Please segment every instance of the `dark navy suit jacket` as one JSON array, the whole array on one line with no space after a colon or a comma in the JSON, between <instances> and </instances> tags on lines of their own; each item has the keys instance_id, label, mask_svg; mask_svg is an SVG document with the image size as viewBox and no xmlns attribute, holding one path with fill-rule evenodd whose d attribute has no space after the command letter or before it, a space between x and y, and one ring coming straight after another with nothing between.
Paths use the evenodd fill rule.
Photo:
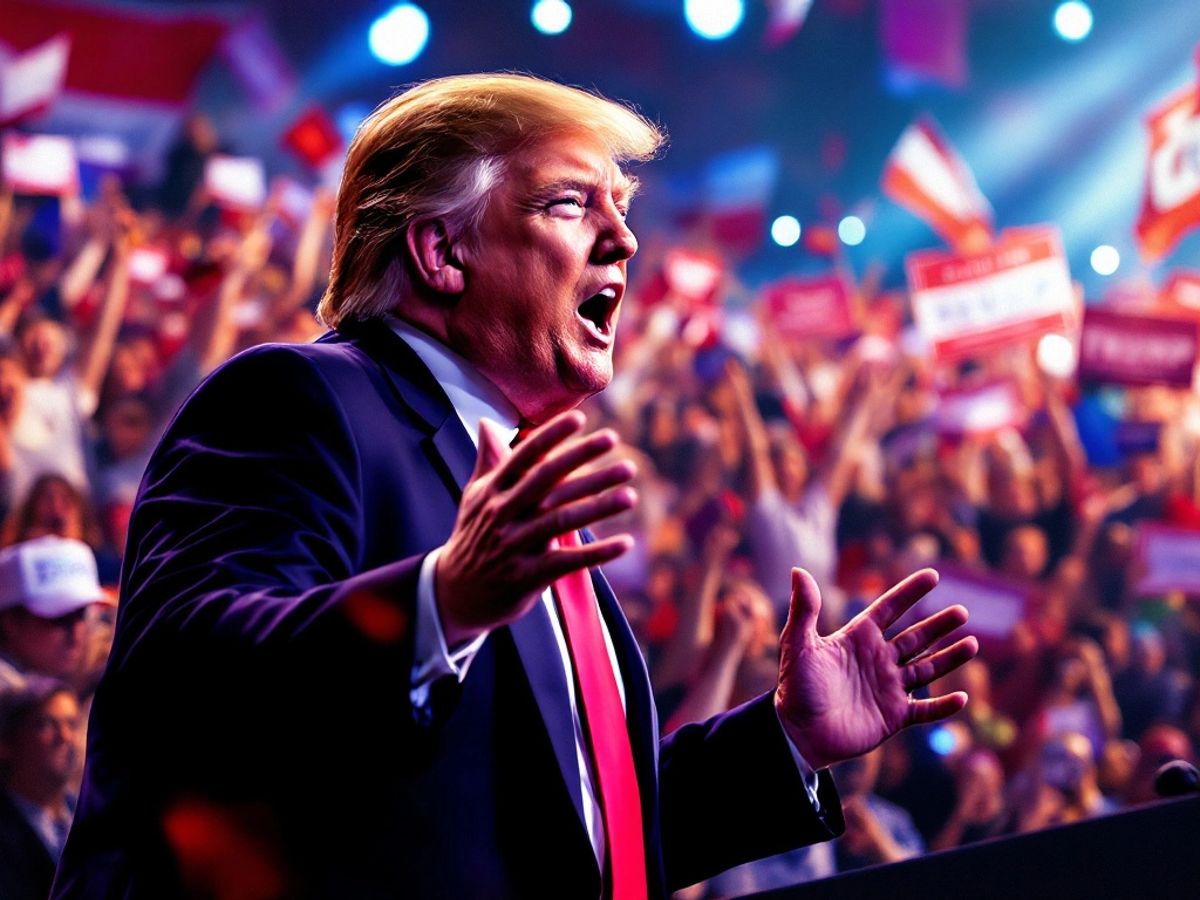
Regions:
<instances>
[{"instance_id":1,"label":"dark navy suit jacket","mask_svg":"<svg viewBox=\"0 0 1200 900\"><path fill-rule=\"evenodd\" d=\"M475 449L441 388L406 344L381 323L328 335L315 345L267 345L243 353L210 376L179 411L150 462L131 520L114 651L94 701L83 794L55 884L54 898L165 898L212 894L223 877L253 877L287 897L597 898L602 881L585 830L567 688L547 615L539 603L524 619L489 635L462 685L438 682L431 722L409 708L412 632L419 564L452 530L461 489L473 469ZM706 723L681 729L661 742L644 662L612 592L596 572L595 587L619 660L641 793L651 894L657 896L736 864L830 836L841 827L838 801L827 776L822 776L823 818L809 804L768 695Z\"/></svg>"}]
</instances>

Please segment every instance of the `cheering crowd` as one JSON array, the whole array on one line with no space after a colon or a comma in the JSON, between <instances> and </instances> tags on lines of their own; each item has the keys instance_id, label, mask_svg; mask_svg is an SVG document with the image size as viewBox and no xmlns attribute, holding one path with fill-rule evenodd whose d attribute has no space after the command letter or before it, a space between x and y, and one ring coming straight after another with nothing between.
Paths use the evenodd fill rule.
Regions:
<instances>
[{"instance_id":1,"label":"cheering crowd","mask_svg":"<svg viewBox=\"0 0 1200 900\"><path fill-rule=\"evenodd\" d=\"M756 324L753 338L732 340L709 311L654 279L665 260L648 251L633 264L640 273L625 301L614 383L586 405L591 429L611 424L627 443L617 451L638 462L638 508L605 525L638 536L636 549L605 568L645 649L664 729L703 719L774 687L790 565L804 566L821 585L824 632L843 625L888 585L924 565L985 579L1022 603L1015 619L971 610L985 646L980 657L949 677L972 698L964 714L937 729L917 728L834 774L844 799L845 836L733 870L686 894L693 897L731 896L1095 816L1154 799L1153 774L1167 759L1191 759L1200 733L1200 697L1191 674L1200 664L1200 618L1188 597L1140 590L1139 526L1147 521L1199 528L1200 409L1192 392L1165 388L1093 389L1045 372L1024 343L937 365L911 339L903 297L877 293L865 278L853 298L864 334L843 340L786 338L744 288L728 305ZM210 125L196 116L171 154L162 183L137 191L108 176L83 195L46 198L0 193L0 504L4 508L0 589L0 896L44 896L73 811L88 701L104 663L119 599L115 593L128 516L147 459L174 410L203 377L239 350L264 341L307 342L324 331L312 314L326 264L333 196L318 188L300 217L276 195L261 209L223 209L203 190L204 163L219 147ZM949 428L940 414L945 396L999 382L1014 385L1021 416L987 428Z\"/></svg>"}]
</instances>

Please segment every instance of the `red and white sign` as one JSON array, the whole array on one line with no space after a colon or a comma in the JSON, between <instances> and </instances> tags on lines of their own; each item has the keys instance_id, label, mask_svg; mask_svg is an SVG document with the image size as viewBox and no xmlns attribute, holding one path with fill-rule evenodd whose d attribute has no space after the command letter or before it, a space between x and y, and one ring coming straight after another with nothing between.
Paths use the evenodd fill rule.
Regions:
<instances>
[{"instance_id":1,"label":"red and white sign","mask_svg":"<svg viewBox=\"0 0 1200 900\"><path fill-rule=\"evenodd\" d=\"M727 153L713 158L705 169L703 181L704 208L709 220L712 238L726 250L732 252L749 252L757 248L765 238L767 211L779 177L780 163L777 151L767 146L757 146Z\"/></svg>"},{"instance_id":2,"label":"red and white sign","mask_svg":"<svg viewBox=\"0 0 1200 900\"><path fill-rule=\"evenodd\" d=\"M844 279L835 275L816 278L786 278L769 285L764 291L763 297L770 321L780 334L789 338L844 338L856 332L850 292Z\"/></svg>"},{"instance_id":3,"label":"red and white sign","mask_svg":"<svg viewBox=\"0 0 1200 900\"><path fill-rule=\"evenodd\" d=\"M1076 300L1059 234L1050 226L1004 235L996 248L978 254L958 255L937 251L923 251L908 255L906 266L916 324L940 360L950 359L1022 341L1046 333L1066 330L1074 319Z\"/></svg>"},{"instance_id":4,"label":"red and white sign","mask_svg":"<svg viewBox=\"0 0 1200 900\"><path fill-rule=\"evenodd\" d=\"M663 265L663 276L668 290L677 297L686 301L689 306L701 306L713 303L725 273L725 267L720 255L682 248L676 248L667 252Z\"/></svg>"},{"instance_id":5,"label":"red and white sign","mask_svg":"<svg viewBox=\"0 0 1200 900\"><path fill-rule=\"evenodd\" d=\"M977 636L983 644L994 647L1003 646L1008 642L1016 625L1026 618L1032 594L1032 588L1025 583L947 563L937 565L939 576L938 585L916 604L914 618L929 616L952 605L961 604L969 611L971 632Z\"/></svg>"},{"instance_id":6,"label":"red and white sign","mask_svg":"<svg viewBox=\"0 0 1200 900\"><path fill-rule=\"evenodd\" d=\"M59 95L65 79L70 49L70 41L67 35L58 35L16 56L0 61L0 126L8 126L48 109Z\"/></svg>"},{"instance_id":7,"label":"red and white sign","mask_svg":"<svg viewBox=\"0 0 1200 900\"><path fill-rule=\"evenodd\" d=\"M216 155L206 161L204 177L204 187L214 203L225 208L241 211L255 211L263 206L267 197L267 187L265 171L261 160L250 157L239 157Z\"/></svg>"},{"instance_id":8,"label":"red and white sign","mask_svg":"<svg viewBox=\"0 0 1200 900\"><path fill-rule=\"evenodd\" d=\"M940 433L954 436L983 435L993 434L1006 428L1021 426L1027 417L1016 386L1010 382L998 382L973 389L945 391L941 394L936 412L936 422Z\"/></svg>"},{"instance_id":9,"label":"red and white sign","mask_svg":"<svg viewBox=\"0 0 1200 900\"><path fill-rule=\"evenodd\" d=\"M1150 262L1158 260L1172 249L1184 233L1200 222L1200 87L1192 87L1175 95L1149 116L1146 123L1150 142L1143 204L1135 229L1143 258Z\"/></svg>"},{"instance_id":10,"label":"red and white sign","mask_svg":"<svg viewBox=\"0 0 1200 900\"><path fill-rule=\"evenodd\" d=\"M904 132L886 162L882 178L882 188L889 197L927 223L959 252L971 252L985 249L990 241L992 229L992 209L981 192L968 166L942 136L931 121L923 120L910 125Z\"/></svg>"},{"instance_id":11,"label":"red and white sign","mask_svg":"<svg viewBox=\"0 0 1200 900\"><path fill-rule=\"evenodd\" d=\"M73 142L66 137L43 135L24 135L11 133L4 136L3 151L3 168L4 180L14 193L42 195L62 195L75 192L78 188L78 166Z\"/></svg>"},{"instance_id":12,"label":"red and white sign","mask_svg":"<svg viewBox=\"0 0 1200 900\"><path fill-rule=\"evenodd\" d=\"M1183 319L1134 315L1089 307L1085 312L1080 342L1078 377L1083 380L1132 385L1159 384L1178 387L1191 387L1199 347L1196 322Z\"/></svg>"},{"instance_id":13,"label":"red and white sign","mask_svg":"<svg viewBox=\"0 0 1200 900\"><path fill-rule=\"evenodd\" d=\"M1170 304L1183 310L1188 310L1194 315L1200 315L1200 272L1176 271L1170 278L1164 287L1163 292L1164 299Z\"/></svg>"},{"instance_id":14,"label":"red and white sign","mask_svg":"<svg viewBox=\"0 0 1200 900\"><path fill-rule=\"evenodd\" d=\"M1173 527L1156 523L1142 522L1137 527L1137 557L1141 574L1135 588L1141 595L1155 595L1178 591L1190 594L1200 594L1200 531Z\"/></svg>"}]
</instances>

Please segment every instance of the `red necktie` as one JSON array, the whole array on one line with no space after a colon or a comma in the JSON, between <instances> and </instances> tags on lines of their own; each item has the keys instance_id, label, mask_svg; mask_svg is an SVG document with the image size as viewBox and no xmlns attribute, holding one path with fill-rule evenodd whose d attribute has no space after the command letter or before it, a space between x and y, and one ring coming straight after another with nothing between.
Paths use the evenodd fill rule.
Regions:
<instances>
[{"instance_id":1,"label":"red necktie","mask_svg":"<svg viewBox=\"0 0 1200 900\"><path fill-rule=\"evenodd\" d=\"M552 586L564 625L579 686L599 789L599 795L611 868L613 900L645 900L647 893L643 831L640 796L625 716L601 626L598 607L589 573L581 570L559 578ZM573 532L558 539L562 547L580 547L579 532Z\"/></svg>"}]
</instances>

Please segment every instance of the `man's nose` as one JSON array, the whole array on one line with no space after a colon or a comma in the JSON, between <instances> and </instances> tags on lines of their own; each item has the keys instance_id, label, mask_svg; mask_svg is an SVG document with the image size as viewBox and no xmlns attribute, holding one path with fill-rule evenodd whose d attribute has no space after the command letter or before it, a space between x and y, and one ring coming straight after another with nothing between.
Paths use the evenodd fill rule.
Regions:
<instances>
[{"instance_id":1,"label":"man's nose","mask_svg":"<svg viewBox=\"0 0 1200 900\"><path fill-rule=\"evenodd\" d=\"M596 251L597 262L606 263L620 262L631 258L638 250L638 240L623 216L615 208L610 211L604 231L598 236Z\"/></svg>"}]
</instances>

